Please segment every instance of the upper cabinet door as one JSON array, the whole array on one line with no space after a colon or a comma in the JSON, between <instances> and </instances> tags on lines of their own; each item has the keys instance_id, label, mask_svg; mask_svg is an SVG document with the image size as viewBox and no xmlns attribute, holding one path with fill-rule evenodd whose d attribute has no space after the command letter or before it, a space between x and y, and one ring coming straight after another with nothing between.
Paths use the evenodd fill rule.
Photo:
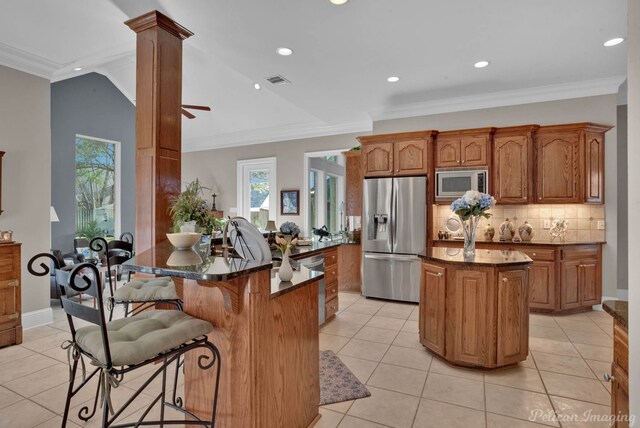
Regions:
<instances>
[{"instance_id":1,"label":"upper cabinet door","mask_svg":"<svg viewBox=\"0 0 640 428\"><path fill-rule=\"evenodd\" d=\"M394 143L394 153L395 175L423 175L428 173L427 162L427 142L424 140L413 140L409 141L400 141Z\"/></svg>"},{"instance_id":2,"label":"upper cabinet door","mask_svg":"<svg viewBox=\"0 0 640 428\"><path fill-rule=\"evenodd\" d=\"M393 175L394 167L394 150L392 142L381 142L379 143L371 143L363 146L364 166L364 177L389 176Z\"/></svg>"},{"instance_id":3,"label":"upper cabinet door","mask_svg":"<svg viewBox=\"0 0 640 428\"><path fill-rule=\"evenodd\" d=\"M580 158L581 158L580 136L579 132L559 132L538 134L537 143L537 203L579 203L583 202L582 193L582 187L580 182L581 172Z\"/></svg>"},{"instance_id":4,"label":"upper cabinet door","mask_svg":"<svg viewBox=\"0 0 640 428\"><path fill-rule=\"evenodd\" d=\"M436 145L436 168L456 167L461 165L461 146L462 138L448 138L446 139L438 139Z\"/></svg>"},{"instance_id":5,"label":"upper cabinet door","mask_svg":"<svg viewBox=\"0 0 640 428\"><path fill-rule=\"evenodd\" d=\"M488 148L488 137L484 136L470 136L462 139L460 152L460 166L488 166L487 156Z\"/></svg>"},{"instance_id":6,"label":"upper cabinet door","mask_svg":"<svg viewBox=\"0 0 640 428\"><path fill-rule=\"evenodd\" d=\"M585 203L601 204L604 203L604 133L586 132L585 135Z\"/></svg>"},{"instance_id":7,"label":"upper cabinet door","mask_svg":"<svg viewBox=\"0 0 640 428\"><path fill-rule=\"evenodd\" d=\"M509 204L527 204L529 192L529 138L525 135L521 136L495 136L494 143L492 186L490 190L498 203Z\"/></svg>"}]
</instances>

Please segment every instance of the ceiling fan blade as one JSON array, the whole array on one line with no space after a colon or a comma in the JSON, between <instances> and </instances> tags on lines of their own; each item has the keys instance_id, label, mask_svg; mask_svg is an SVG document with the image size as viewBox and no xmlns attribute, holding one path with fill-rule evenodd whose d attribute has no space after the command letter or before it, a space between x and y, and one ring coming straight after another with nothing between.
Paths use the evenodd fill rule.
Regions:
<instances>
[{"instance_id":1,"label":"ceiling fan blade","mask_svg":"<svg viewBox=\"0 0 640 428\"><path fill-rule=\"evenodd\" d=\"M189 119L193 119L196 117L191 113L189 112L184 109L182 109L182 114Z\"/></svg>"},{"instance_id":2,"label":"ceiling fan blade","mask_svg":"<svg viewBox=\"0 0 640 428\"><path fill-rule=\"evenodd\" d=\"M187 105L183 104L182 107L187 109L191 109L207 111L211 111L211 108L208 106L191 105Z\"/></svg>"}]
</instances>

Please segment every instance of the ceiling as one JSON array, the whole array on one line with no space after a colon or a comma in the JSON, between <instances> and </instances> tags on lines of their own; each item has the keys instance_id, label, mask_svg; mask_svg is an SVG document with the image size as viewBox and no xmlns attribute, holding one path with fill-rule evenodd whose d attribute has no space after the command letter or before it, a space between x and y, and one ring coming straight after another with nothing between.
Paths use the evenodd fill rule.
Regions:
<instances>
[{"instance_id":1,"label":"ceiling","mask_svg":"<svg viewBox=\"0 0 640 428\"><path fill-rule=\"evenodd\" d=\"M185 151L370 130L374 120L603 94L616 92L626 75L626 43L606 49L603 42L614 37L626 37L626 0L487 0L483 1L385 0L352 0L340 7L321 0L0 0L0 63L57 81L96 71L105 75L134 103L135 88L135 34L122 22L157 8L196 34L184 42L183 79L183 103L212 105L212 112L197 112L197 120L183 120L183 146ZM264 78L279 74L289 79L290 85L274 86ZM281 45L293 49L294 54L285 58L274 53ZM472 65L483 58L491 62L490 66L478 70ZM399 83L387 83L388 76L400 76ZM258 92L253 86L256 81L263 86Z\"/></svg>"}]
</instances>

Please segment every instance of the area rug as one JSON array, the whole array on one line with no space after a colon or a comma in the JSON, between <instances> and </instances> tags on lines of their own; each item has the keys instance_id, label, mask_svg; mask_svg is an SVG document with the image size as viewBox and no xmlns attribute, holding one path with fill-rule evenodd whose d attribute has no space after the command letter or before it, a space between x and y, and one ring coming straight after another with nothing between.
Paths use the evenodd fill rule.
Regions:
<instances>
[{"instance_id":1,"label":"area rug","mask_svg":"<svg viewBox=\"0 0 640 428\"><path fill-rule=\"evenodd\" d=\"M320 405L324 405L361 398L367 397L371 395L369 391L331 350L320 351Z\"/></svg>"}]
</instances>

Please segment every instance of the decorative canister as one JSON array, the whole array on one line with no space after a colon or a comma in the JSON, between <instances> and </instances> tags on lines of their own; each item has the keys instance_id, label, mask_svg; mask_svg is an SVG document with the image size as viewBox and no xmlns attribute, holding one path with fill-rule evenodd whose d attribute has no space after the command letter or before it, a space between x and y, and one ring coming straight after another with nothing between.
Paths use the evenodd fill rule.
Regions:
<instances>
[{"instance_id":1,"label":"decorative canister","mask_svg":"<svg viewBox=\"0 0 640 428\"><path fill-rule=\"evenodd\" d=\"M512 222L507 217L504 222L499 226L499 241L511 241L515 234L515 228Z\"/></svg>"},{"instance_id":2,"label":"decorative canister","mask_svg":"<svg viewBox=\"0 0 640 428\"><path fill-rule=\"evenodd\" d=\"M524 242L528 242L532 240L534 234L534 230L532 226L526 221L518 229L520 237Z\"/></svg>"},{"instance_id":3,"label":"decorative canister","mask_svg":"<svg viewBox=\"0 0 640 428\"><path fill-rule=\"evenodd\" d=\"M493 239L495 235L495 228L489 224L484 228L484 237L485 241L493 241Z\"/></svg>"}]
</instances>

